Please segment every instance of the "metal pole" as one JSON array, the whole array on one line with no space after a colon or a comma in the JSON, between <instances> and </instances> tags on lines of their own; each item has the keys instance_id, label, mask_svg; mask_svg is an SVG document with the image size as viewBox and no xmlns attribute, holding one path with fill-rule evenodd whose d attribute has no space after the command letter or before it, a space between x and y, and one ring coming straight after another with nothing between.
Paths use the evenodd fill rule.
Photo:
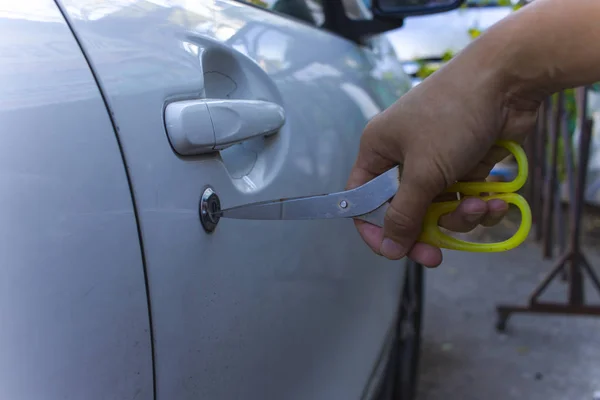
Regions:
<instances>
[{"instance_id":1,"label":"metal pole","mask_svg":"<svg viewBox=\"0 0 600 400\"><path fill-rule=\"evenodd\" d=\"M553 210L557 174L558 144L558 132L563 109L564 93L560 92L556 97L552 109L549 133L550 133L549 141L551 146L550 153L550 157L548 161L548 172L545 187L543 203L543 210L542 219L544 235L543 248L543 257L547 259L552 258L553 254L554 241Z\"/></svg>"}]
</instances>

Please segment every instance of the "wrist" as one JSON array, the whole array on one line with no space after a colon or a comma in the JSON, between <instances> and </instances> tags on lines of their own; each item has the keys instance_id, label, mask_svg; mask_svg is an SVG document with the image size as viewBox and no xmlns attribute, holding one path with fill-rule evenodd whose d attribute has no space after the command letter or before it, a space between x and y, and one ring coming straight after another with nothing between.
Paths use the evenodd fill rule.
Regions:
<instances>
[{"instance_id":1,"label":"wrist","mask_svg":"<svg viewBox=\"0 0 600 400\"><path fill-rule=\"evenodd\" d=\"M478 76L483 80L483 84L493 96L500 99L506 108L524 111L535 111L546 97L558 90L552 87L552 83L557 83L550 64L538 51L539 43L531 29L516 18L507 17L505 20L492 27L466 49L464 68L471 68L476 67L477 71L469 71L472 76Z\"/></svg>"},{"instance_id":2,"label":"wrist","mask_svg":"<svg viewBox=\"0 0 600 400\"><path fill-rule=\"evenodd\" d=\"M542 101L556 91L559 88L554 88L552 84L557 83L552 80L550 64L536 54L531 48L526 41L515 44L505 53L499 63L499 71L503 84L503 94L505 97L505 104L508 108L523 111L533 111L538 109Z\"/></svg>"},{"instance_id":3,"label":"wrist","mask_svg":"<svg viewBox=\"0 0 600 400\"><path fill-rule=\"evenodd\" d=\"M494 65L490 65L490 78L493 82L494 89L503 100L505 108L521 111L534 111L538 109L542 101L553 92L547 84L547 77L546 66L533 58L534 54L529 54L524 46L514 43L509 45L497 44L495 54L490 60ZM486 47L486 43L481 43Z\"/></svg>"}]
</instances>

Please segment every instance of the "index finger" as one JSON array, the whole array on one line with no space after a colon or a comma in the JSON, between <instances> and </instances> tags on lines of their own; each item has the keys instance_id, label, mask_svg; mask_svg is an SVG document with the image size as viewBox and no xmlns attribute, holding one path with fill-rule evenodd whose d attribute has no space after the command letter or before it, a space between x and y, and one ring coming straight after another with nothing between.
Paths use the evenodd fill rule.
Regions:
<instances>
[{"instance_id":1,"label":"index finger","mask_svg":"<svg viewBox=\"0 0 600 400\"><path fill-rule=\"evenodd\" d=\"M346 190L353 189L362 185L375 178L395 165L393 162L385 159L362 143L356 161L351 170L349 178L346 185ZM354 219L354 223L357 230L362 238L367 244L376 254L380 254L379 250L383 239L383 229L363 221Z\"/></svg>"},{"instance_id":2,"label":"index finger","mask_svg":"<svg viewBox=\"0 0 600 400\"><path fill-rule=\"evenodd\" d=\"M442 255L440 249L424 243L416 243L408 253L408 257L418 262L427 267L437 267L442 261ZM365 221L354 219L354 224L362 239L374 253L381 255L380 250L381 244L383 240L383 228L371 224ZM347 184L345 189L351 189L359 186L373 179L394 165L392 163L382 163L378 165L380 169L368 169L364 168L357 162L352 170Z\"/></svg>"},{"instance_id":3,"label":"index finger","mask_svg":"<svg viewBox=\"0 0 600 400\"><path fill-rule=\"evenodd\" d=\"M360 220L354 219L355 226L362 238L367 244L376 254L380 254L379 251L380 246L383 239L383 229L364 221ZM347 190L358 187L364 184L378 176L378 174L374 173L355 164L350 174L346 187Z\"/></svg>"}]
</instances>

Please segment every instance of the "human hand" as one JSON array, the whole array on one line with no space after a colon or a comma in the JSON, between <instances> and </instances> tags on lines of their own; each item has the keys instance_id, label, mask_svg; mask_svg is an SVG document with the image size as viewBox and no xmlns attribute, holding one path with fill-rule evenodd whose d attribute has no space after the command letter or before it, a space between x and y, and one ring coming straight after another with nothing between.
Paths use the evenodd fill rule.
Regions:
<instances>
[{"instance_id":1,"label":"human hand","mask_svg":"<svg viewBox=\"0 0 600 400\"><path fill-rule=\"evenodd\" d=\"M399 259L406 256L428 267L436 267L443 261L440 248L416 241L420 233L424 216L431 203L438 200L448 200L448 194L440 195L446 187L457 181L483 181L494 165L508 155L505 149L493 146L500 139L522 142L526 135L534 129L539 102L521 99L508 101L510 93L503 91L493 73L469 73L469 63L451 62L425 80L372 120L364 130L358 155L347 184L348 190L361 185L398 164L403 164L401 183L387 212L383 229L355 219L356 227L365 242L377 253L391 259ZM479 225L492 226L498 223L508 211L508 204L500 200L485 201L477 198L465 198L455 211L440 218L439 225L455 232L467 232Z\"/></svg>"}]
</instances>

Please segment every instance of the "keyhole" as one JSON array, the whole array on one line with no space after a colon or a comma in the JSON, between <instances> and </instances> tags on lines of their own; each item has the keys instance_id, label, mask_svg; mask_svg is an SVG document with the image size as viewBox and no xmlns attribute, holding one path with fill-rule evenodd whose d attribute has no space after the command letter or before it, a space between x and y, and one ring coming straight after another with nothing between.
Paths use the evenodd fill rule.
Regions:
<instances>
[{"instance_id":1,"label":"keyhole","mask_svg":"<svg viewBox=\"0 0 600 400\"><path fill-rule=\"evenodd\" d=\"M200 202L199 213L201 223L207 233L210 233L214 231L221 217L217 214L220 212L220 201L217 195L211 188L207 188L202 195Z\"/></svg>"}]
</instances>

